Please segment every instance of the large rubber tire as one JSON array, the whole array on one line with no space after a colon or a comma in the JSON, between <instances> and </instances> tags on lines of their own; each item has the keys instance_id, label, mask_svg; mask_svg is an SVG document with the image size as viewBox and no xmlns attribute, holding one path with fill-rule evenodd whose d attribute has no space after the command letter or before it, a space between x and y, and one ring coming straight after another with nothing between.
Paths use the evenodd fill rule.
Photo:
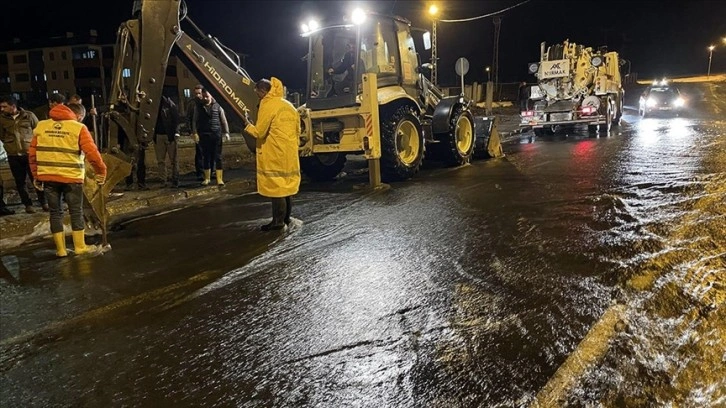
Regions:
<instances>
[{"instance_id":1,"label":"large rubber tire","mask_svg":"<svg viewBox=\"0 0 726 408\"><path fill-rule=\"evenodd\" d=\"M606 124L600 124L598 129L600 135L608 135L612 127L613 119L612 105L609 99L605 103L605 111L604 115L606 119Z\"/></svg>"},{"instance_id":2,"label":"large rubber tire","mask_svg":"<svg viewBox=\"0 0 726 408\"><path fill-rule=\"evenodd\" d=\"M533 128L533 132L535 136L540 137L547 135L544 128Z\"/></svg>"},{"instance_id":3,"label":"large rubber tire","mask_svg":"<svg viewBox=\"0 0 726 408\"><path fill-rule=\"evenodd\" d=\"M621 121L623 114L623 99L621 95L619 95L616 100L615 103L616 107L616 111L614 115L613 123L611 123L615 126L619 126L621 125Z\"/></svg>"},{"instance_id":4,"label":"large rubber tire","mask_svg":"<svg viewBox=\"0 0 726 408\"><path fill-rule=\"evenodd\" d=\"M404 105L395 110L393 114L388 117L381 117L381 171L383 181L399 181L408 179L414 176L419 170L423 161L425 145L421 123L417 111L409 105Z\"/></svg>"},{"instance_id":5,"label":"large rubber tire","mask_svg":"<svg viewBox=\"0 0 726 408\"><path fill-rule=\"evenodd\" d=\"M464 110L462 105L456 105L452 113L449 125L449 133L434 135L434 138L440 142L436 146L440 149L440 157L445 164L451 166L456 166L465 164L469 162L472 156L475 142L474 123L473 117L469 111Z\"/></svg>"},{"instance_id":6,"label":"large rubber tire","mask_svg":"<svg viewBox=\"0 0 726 408\"><path fill-rule=\"evenodd\" d=\"M346 161L346 155L341 153L321 153L313 156L300 158L300 163L302 172L311 179L315 181L329 181L334 179L341 172L345 165Z\"/></svg>"}]
</instances>

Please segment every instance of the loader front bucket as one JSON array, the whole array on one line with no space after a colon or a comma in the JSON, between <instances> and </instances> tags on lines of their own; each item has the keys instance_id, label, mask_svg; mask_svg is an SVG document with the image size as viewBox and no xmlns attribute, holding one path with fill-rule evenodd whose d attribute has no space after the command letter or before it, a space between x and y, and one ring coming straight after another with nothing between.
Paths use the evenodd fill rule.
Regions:
<instances>
[{"instance_id":1,"label":"loader front bucket","mask_svg":"<svg viewBox=\"0 0 726 408\"><path fill-rule=\"evenodd\" d=\"M494 116L489 117L477 116L474 118L475 136L476 134L474 156L478 158L499 158L504 156L503 150L501 144L500 136L498 132L497 125L498 119Z\"/></svg>"},{"instance_id":2,"label":"loader front bucket","mask_svg":"<svg viewBox=\"0 0 726 408\"><path fill-rule=\"evenodd\" d=\"M108 214L105 205L106 199L115 186L131 173L131 163L123 160L111 154L103 153L102 158L107 167L107 174L105 184L99 186L94 179L95 174L89 163L85 163L87 169L83 189L86 198L85 207L90 210L83 213L93 221L93 223L105 231Z\"/></svg>"}]
</instances>

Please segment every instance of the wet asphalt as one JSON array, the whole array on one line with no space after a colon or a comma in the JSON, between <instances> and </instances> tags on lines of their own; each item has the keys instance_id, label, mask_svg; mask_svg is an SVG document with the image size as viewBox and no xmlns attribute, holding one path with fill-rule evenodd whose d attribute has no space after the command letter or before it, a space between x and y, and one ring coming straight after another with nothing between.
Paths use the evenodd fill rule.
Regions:
<instances>
[{"instance_id":1,"label":"wet asphalt","mask_svg":"<svg viewBox=\"0 0 726 408\"><path fill-rule=\"evenodd\" d=\"M637 406L642 401L679 402L688 407L688 390L698 390L692 401L719 402L724 388L719 364L699 380L687 379L684 359L711 361L692 350L723 333L723 320L716 320L714 330L699 332L688 316L723 312L719 290L723 290L725 231L726 124L716 116L694 115L646 119L627 114L624 124L605 137L590 137L583 128L537 139L529 132L506 143L504 159L479 160L455 169L428 166L414 179L374 192L366 188L367 175L353 164L337 183L307 184L294 200L293 223L283 233L258 231L269 218L269 202L253 193L205 201L190 207L121 222L108 235L113 249L99 256L56 258L48 243L37 243L2 259L17 281L3 281L0 374L3 406L195 406L438 407L527 406L607 309L616 303L629 305L628 327L614 338L616 346L569 393L569 403L579 407L598 400L606 406ZM668 337L701 333L686 349Z\"/></svg>"}]
</instances>

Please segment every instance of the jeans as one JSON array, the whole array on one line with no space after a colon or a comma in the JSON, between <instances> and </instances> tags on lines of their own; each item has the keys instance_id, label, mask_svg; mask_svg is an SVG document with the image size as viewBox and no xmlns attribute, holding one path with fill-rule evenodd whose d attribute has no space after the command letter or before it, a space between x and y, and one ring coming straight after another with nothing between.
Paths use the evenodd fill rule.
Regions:
<instances>
[{"instance_id":1,"label":"jeans","mask_svg":"<svg viewBox=\"0 0 726 408\"><path fill-rule=\"evenodd\" d=\"M125 181L127 186L133 186L134 172L136 175L138 187L145 187L146 168L145 163L146 147L139 146L138 150L133 153L132 162L132 166L131 173L126 177Z\"/></svg>"},{"instance_id":2,"label":"jeans","mask_svg":"<svg viewBox=\"0 0 726 408\"><path fill-rule=\"evenodd\" d=\"M29 178L32 184L33 180L33 176L30 167L28 157L27 155L13 155L8 157L9 166L22 202L27 207L32 206L32 201L27 190L26 180ZM45 205L46 201L43 191L36 190L38 200L41 205Z\"/></svg>"},{"instance_id":3,"label":"jeans","mask_svg":"<svg viewBox=\"0 0 726 408\"><path fill-rule=\"evenodd\" d=\"M47 198L50 211L50 228L52 233L63 232L63 213L61 198L66 202L70 214L71 226L73 231L81 231L85 229L83 214L83 184L70 184L54 182L44 182L44 191Z\"/></svg>"},{"instance_id":4,"label":"jeans","mask_svg":"<svg viewBox=\"0 0 726 408\"><path fill-rule=\"evenodd\" d=\"M177 138L175 138L170 142L168 135L161 134L156 135L155 144L155 151L158 168L162 182L167 182L167 174L166 157L168 156L171 165L172 171L171 179L172 183L177 183L179 179L179 172Z\"/></svg>"}]
</instances>

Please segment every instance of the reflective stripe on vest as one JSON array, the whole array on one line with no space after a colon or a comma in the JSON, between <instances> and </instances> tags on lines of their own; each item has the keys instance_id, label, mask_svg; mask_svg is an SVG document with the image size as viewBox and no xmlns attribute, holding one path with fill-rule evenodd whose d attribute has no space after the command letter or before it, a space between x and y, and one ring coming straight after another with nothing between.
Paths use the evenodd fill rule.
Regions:
<instances>
[{"instance_id":1,"label":"reflective stripe on vest","mask_svg":"<svg viewBox=\"0 0 726 408\"><path fill-rule=\"evenodd\" d=\"M85 178L84 155L80 149L79 140L83 124L73 120L55 121L51 119L39 122L34 132L37 136L36 155L38 170L38 175L53 175L73 179L81 179Z\"/></svg>"}]
</instances>

